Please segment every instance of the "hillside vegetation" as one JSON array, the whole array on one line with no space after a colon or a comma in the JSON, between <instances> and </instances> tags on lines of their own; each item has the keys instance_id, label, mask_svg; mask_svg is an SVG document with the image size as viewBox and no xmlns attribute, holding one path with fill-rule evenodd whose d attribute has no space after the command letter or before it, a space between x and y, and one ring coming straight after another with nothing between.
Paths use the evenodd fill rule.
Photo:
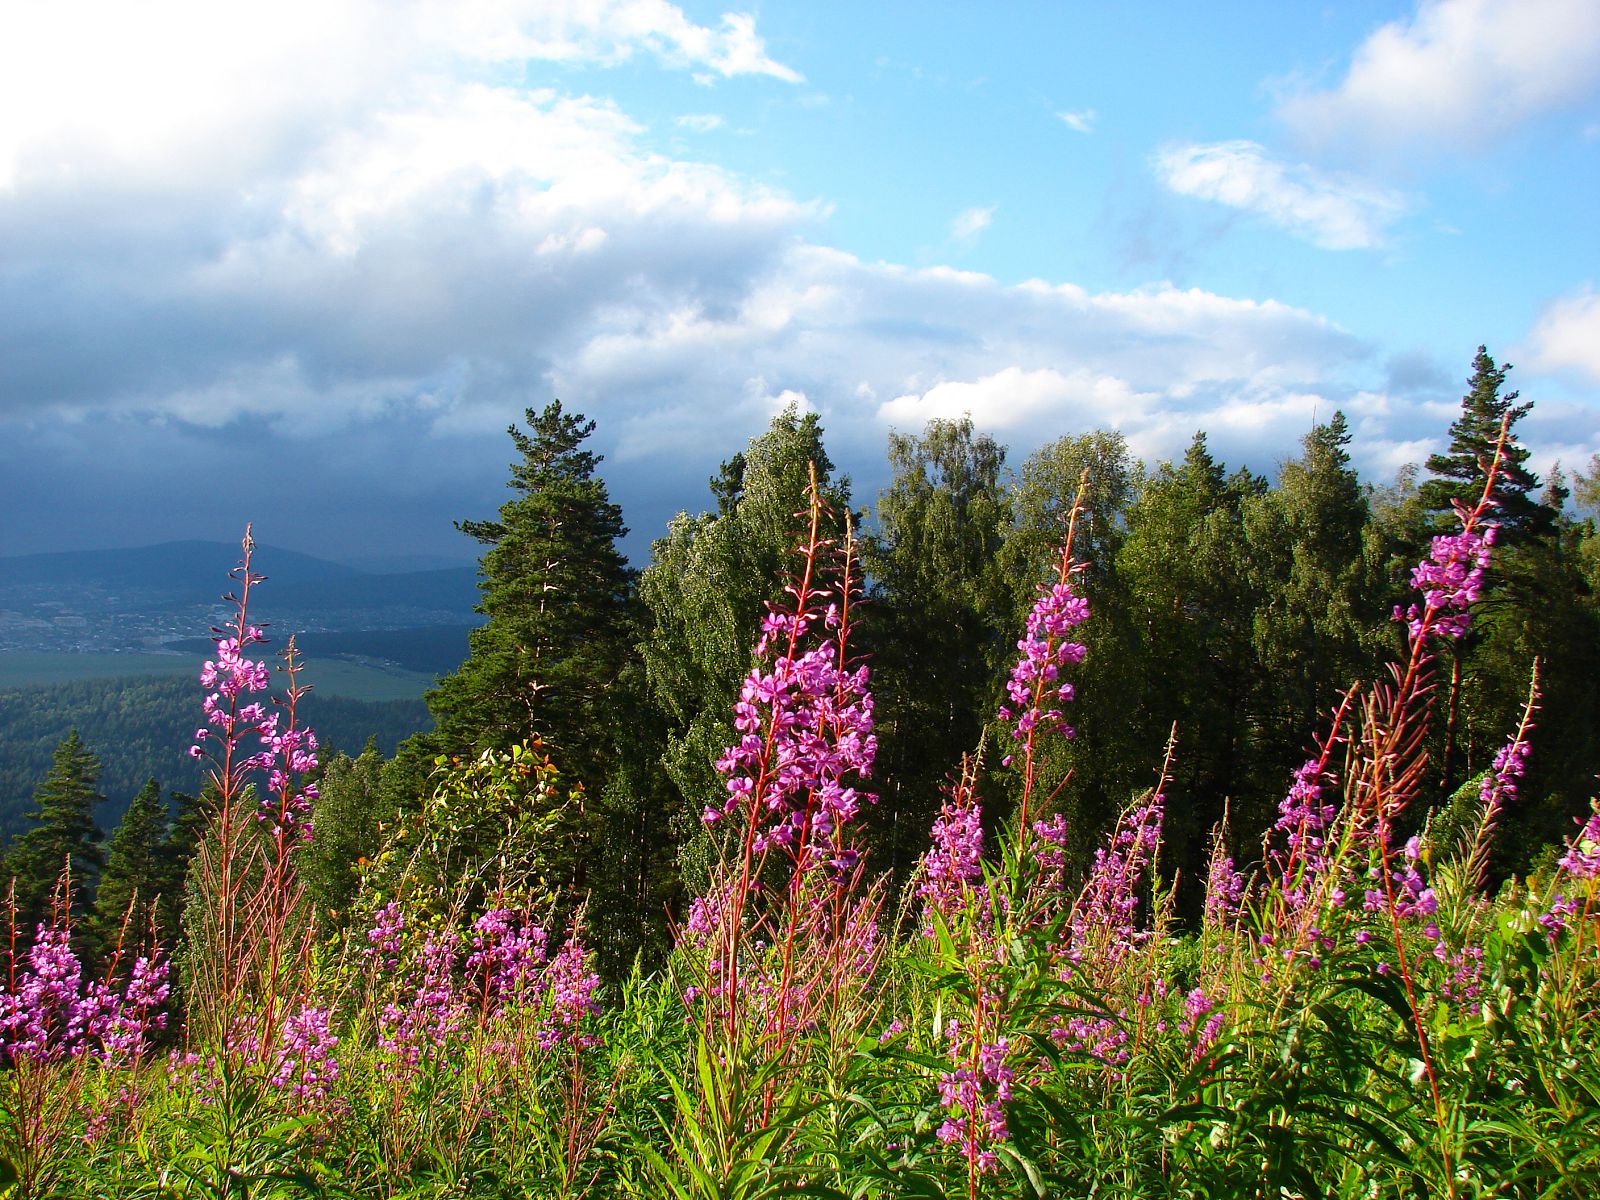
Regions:
<instances>
[{"instance_id":1,"label":"hillside vegetation","mask_svg":"<svg viewBox=\"0 0 1600 1200\"><path fill-rule=\"evenodd\" d=\"M296 656L274 661L254 617L265 591L248 536L234 582L240 602L209 656L179 731L207 784L174 813L146 788L105 842L89 820L103 770L86 735L59 743L4 863L13 877L11 970L0 996L0 1152L17 1196L712 1197L1589 1197L1600 1184L1600 622L1594 509L1600 460L1568 483L1532 475L1503 369L1480 348L1447 451L1384 490L1356 478L1342 414L1313 429L1274 482L1215 461L1199 434L1182 460L1146 467L1110 432L1060 439L1008 473L1003 448L962 420L889 439L894 482L865 514L833 472L815 416L788 410L711 480L712 509L676 518L638 574L617 553L625 529L585 443L594 426L553 403L513 429L512 497L494 518L460 523L485 549L469 656L427 696L434 727L386 751L329 754Z\"/></svg>"}]
</instances>

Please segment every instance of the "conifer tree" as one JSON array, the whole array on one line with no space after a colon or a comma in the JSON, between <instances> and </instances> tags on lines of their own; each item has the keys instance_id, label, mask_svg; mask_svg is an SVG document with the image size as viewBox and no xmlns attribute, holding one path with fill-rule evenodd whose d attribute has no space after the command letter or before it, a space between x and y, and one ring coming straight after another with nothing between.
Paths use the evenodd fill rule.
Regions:
<instances>
[{"instance_id":1,"label":"conifer tree","mask_svg":"<svg viewBox=\"0 0 1600 1200\"><path fill-rule=\"evenodd\" d=\"M1500 546L1505 547L1553 533L1556 515L1538 499L1539 479L1526 465L1530 452L1517 441L1514 428L1533 408L1532 400L1517 404L1519 392L1501 393L1512 364L1497 365L1484 346L1479 346L1461 405L1461 413L1451 426L1449 450L1429 456L1425 468L1433 476L1421 485L1421 500L1430 514L1433 531L1449 531L1455 524L1453 501L1470 509L1481 494L1486 467L1492 459L1502 424L1509 417L1507 442L1493 490Z\"/></svg>"},{"instance_id":2,"label":"conifer tree","mask_svg":"<svg viewBox=\"0 0 1600 1200\"><path fill-rule=\"evenodd\" d=\"M1371 518L1368 503L1347 451L1351 438L1343 413L1336 411L1329 423L1316 425L1302 440L1302 455L1282 465L1277 488L1251 509L1246 523L1247 535L1257 551L1261 574L1256 588L1261 607L1253 632L1254 646L1273 696L1275 740L1290 739L1285 751L1292 757L1334 702L1338 691L1364 674L1382 647L1368 631L1385 625L1380 580L1368 578L1364 534ZM1271 778L1258 781L1270 789L1296 764L1272 754Z\"/></svg>"},{"instance_id":3,"label":"conifer tree","mask_svg":"<svg viewBox=\"0 0 1600 1200\"><path fill-rule=\"evenodd\" d=\"M614 688L635 636L633 575L616 543L627 533L619 506L610 501L605 483L595 473L600 457L583 448L595 425L554 402L539 412L526 410L527 433L513 425L507 430L518 453L508 485L518 495L503 505L496 520L458 522L458 528L487 547L480 564L480 611L488 620L470 635L468 659L427 696L437 727L426 743L441 754L503 749L540 736L564 772L595 789L601 787L613 733Z\"/></svg>"},{"instance_id":4,"label":"conifer tree","mask_svg":"<svg viewBox=\"0 0 1600 1200\"><path fill-rule=\"evenodd\" d=\"M358 864L362 858L375 859L384 844L380 827L390 815L382 795L383 760L374 738L369 740L359 756L353 759L343 753L330 756L323 767L314 819L314 837L302 852L296 867L319 921L335 927L344 920L359 883Z\"/></svg>"},{"instance_id":5,"label":"conifer tree","mask_svg":"<svg viewBox=\"0 0 1600 1200\"><path fill-rule=\"evenodd\" d=\"M157 912L157 924L163 935L175 939L183 929L183 908L186 900L189 868L206 828L207 810L214 802L214 785L208 782L199 795L171 792L171 814L166 835L161 845L155 870L155 883L161 897Z\"/></svg>"},{"instance_id":6,"label":"conifer tree","mask_svg":"<svg viewBox=\"0 0 1600 1200\"><path fill-rule=\"evenodd\" d=\"M169 832L168 812L157 780L149 779L132 800L122 820L107 842L105 867L96 893L94 927L101 949L114 949L125 923L133 944L142 944L158 915L158 903L165 898L161 867L162 854ZM158 930L163 937L170 937L177 931L165 928Z\"/></svg>"},{"instance_id":7,"label":"conifer tree","mask_svg":"<svg viewBox=\"0 0 1600 1200\"><path fill-rule=\"evenodd\" d=\"M1127 590L1140 660L1137 684L1129 698L1128 737L1148 772L1160 765L1164 743L1175 725L1179 736L1171 795L1182 800L1169 807L1166 831L1170 866L1191 881L1204 876L1200 866L1204 839L1230 799L1249 794L1240 784L1254 764L1263 693L1251 639L1257 605L1256 582L1261 575L1245 532L1244 512L1266 492L1265 482L1245 470L1229 475L1210 453L1203 433L1196 434L1181 463L1165 463L1146 479L1128 513L1126 535L1117 554L1116 569ZM1254 828L1261 814L1249 814L1240 824ZM1133 786L1147 786L1150 775L1146 772Z\"/></svg>"},{"instance_id":8,"label":"conifer tree","mask_svg":"<svg viewBox=\"0 0 1600 1200\"><path fill-rule=\"evenodd\" d=\"M1497 528L1496 549L1475 627L1451 644L1448 683L1442 690L1444 701L1442 748L1438 758L1442 793L1449 795L1468 773L1473 759L1470 714L1462 713L1467 681L1483 673L1473 666L1484 650L1504 662L1503 649L1486 647L1497 625L1518 620L1514 610L1536 601L1535 561L1557 532L1558 513L1539 499L1540 479L1525 466L1530 453L1516 438L1515 427L1534 407L1531 401L1516 403L1519 393L1500 394L1512 365L1497 365L1484 346L1479 346L1459 416L1451 425L1449 451L1431 456L1425 465L1432 476L1420 486L1420 500L1429 517L1426 533L1448 532L1455 525L1454 505L1470 508L1481 494L1503 423L1508 431L1491 493L1497 505L1492 518Z\"/></svg>"},{"instance_id":9,"label":"conifer tree","mask_svg":"<svg viewBox=\"0 0 1600 1200\"><path fill-rule=\"evenodd\" d=\"M19 927L30 930L48 915L49 899L64 869L70 867L74 893L74 910L86 912L97 876L105 862L92 810L105 799L97 790L101 763L83 744L76 730L72 730L54 752L52 770L34 793L35 810L28 815L33 826L17 837L5 859L6 872L15 879Z\"/></svg>"}]
</instances>

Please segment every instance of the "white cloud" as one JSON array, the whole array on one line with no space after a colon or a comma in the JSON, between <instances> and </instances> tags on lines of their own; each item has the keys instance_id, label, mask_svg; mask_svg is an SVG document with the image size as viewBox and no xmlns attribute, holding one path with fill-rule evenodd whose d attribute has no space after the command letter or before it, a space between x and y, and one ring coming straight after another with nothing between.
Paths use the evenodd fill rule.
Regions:
<instances>
[{"instance_id":1,"label":"white cloud","mask_svg":"<svg viewBox=\"0 0 1600 1200\"><path fill-rule=\"evenodd\" d=\"M394 108L425 100L441 78L479 77L500 83L506 66L534 62L607 65L644 53L662 65L723 77L752 74L798 83L801 74L769 57L749 15L728 14L717 29L697 25L665 0L349 0L334 4L297 0L253 7L198 0L167 0L135 5L59 0L49 4L9 4L0 9L0 192L25 178L133 172L169 187L175 175L226 184L233 173L252 171L329 130L349 129L379 104Z\"/></svg>"},{"instance_id":2,"label":"white cloud","mask_svg":"<svg viewBox=\"0 0 1600 1200\"><path fill-rule=\"evenodd\" d=\"M970 207L957 214L952 220L950 226L950 237L956 240L971 240L991 225L997 205L991 205L984 207Z\"/></svg>"},{"instance_id":3,"label":"white cloud","mask_svg":"<svg viewBox=\"0 0 1600 1200\"><path fill-rule=\"evenodd\" d=\"M1531 351L1530 366L1542 371L1573 370L1600 384L1600 294L1587 287L1574 294L1559 299L1548 306L1528 335L1527 341Z\"/></svg>"},{"instance_id":4,"label":"white cloud","mask_svg":"<svg viewBox=\"0 0 1600 1200\"><path fill-rule=\"evenodd\" d=\"M1072 111L1057 111L1056 116L1070 128L1079 133L1086 134L1092 133L1094 125L1097 120L1097 112L1093 107L1080 110Z\"/></svg>"},{"instance_id":5,"label":"white cloud","mask_svg":"<svg viewBox=\"0 0 1600 1200\"><path fill-rule=\"evenodd\" d=\"M1162 148L1155 157L1154 168L1164 184L1176 193L1214 201L1261 217L1296 236L1328 249L1369 248L1383 244L1387 229L1407 210L1407 202L1400 194L1352 176L1323 173L1305 165L1290 165L1273 160L1259 143L1237 140L1216 143L1173 145Z\"/></svg>"},{"instance_id":6,"label":"white cloud","mask_svg":"<svg viewBox=\"0 0 1600 1200\"><path fill-rule=\"evenodd\" d=\"M1155 394L1136 394L1123 380L1082 370L1065 374L1053 368L1030 370L1012 366L972 381L943 381L918 394L909 392L879 406L877 415L881 422L900 429L919 430L929 419L971 417L978 426L994 430L1009 430L1061 419L1080 426L1086 418L1093 425L1120 426L1144 414Z\"/></svg>"},{"instance_id":7,"label":"white cloud","mask_svg":"<svg viewBox=\"0 0 1600 1200\"><path fill-rule=\"evenodd\" d=\"M723 77L748 74L765 75L788 82L801 82L801 73L770 58L751 14L724 13L720 28L701 27L690 21L679 7L664 0L477 0L464 4L457 0L426 0L421 5L423 30L483 60L505 62L527 59L608 63L623 61L642 50L671 65Z\"/></svg>"},{"instance_id":8,"label":"white cloud","mask_svg":"<svg viewBox=\"0 0 1600 1200\"><path fill-rule=\"evenodd\" d=\"M498 56L585 45L583 14L534 45L522 20L533 5L467 8L444 5L319 7L288 0L269 19L228 6L107 7L92 39L74 33L93 24L72 4L25 10L55 27L29 106L0 105L0 318L9 345L0 369L0 512L45 492L39 462L69 473L137 445L118 469L137 495L140 470L160 474L163 505L177 512L187 471L194 513L209 513L219 464L268 441L295 466L302 510L350 508L354 522L386 509L420 521L425 506L463 516L499 504L505 422L553 395L595 418L619 499L645 507L631 522L649 532L663 507L697 502L707 473L791 399L821 414L834 458L871 495L886 427L969 411L1021 455L1051 436L1116 424L1143 455L1179 454L1195 428L1216 424L1218 453L1268 464L1292 446L1309 403L1330 412L1367 361L1368 348L1319 314L1279 302L1163 285L1111 292L1040 280L1008 285L980 272L870 262L816 243L826 206L651 146L649 132L611 100L539 86L568 72L508 69ZM643 32L667 7L599 5L611 41L588 48L599 64L624 53L743 62L718 36L669 42ZM1370 446L1444 428L1407 399L1362 430ZM1297 217L1322 235L1352 238L1359 218ZM991 205L963 213L952 235L978 237L997 211ZM17 56L11 6L0 19L0 55ZM278 504L268 479L259 504Z\"/></svg>"},{"instance_id":9,"label":"white cloud","mask_svg":"<svg viewBox=\"0 0 1600 1200\"><path fill-rule=\"evenodd\" d=\"M680 127L688 129L694 132L705 133L713 131L724 126L725 122L723 117L717 114L709 113L696 113L683 115L676 118L675 123Z\"/></svg>"},{"instance_id":10,"label":"white cloud","mask_svg":"<svg viewBox=\"0 0 1600 1200\"><path fill-rule=\"evenodd\" d=\"M1592 0L1422 0L1413 19L1383 24L1356 49L1345 77L1333 89L1290 94L1279 106L1279 115L1311 145L1348 145L1390 153L1431 153L1442 147L1474 147L1485 143L1537 114L1573 103L1600 91L1600 6Z\"/></svg>"}]
</instances>

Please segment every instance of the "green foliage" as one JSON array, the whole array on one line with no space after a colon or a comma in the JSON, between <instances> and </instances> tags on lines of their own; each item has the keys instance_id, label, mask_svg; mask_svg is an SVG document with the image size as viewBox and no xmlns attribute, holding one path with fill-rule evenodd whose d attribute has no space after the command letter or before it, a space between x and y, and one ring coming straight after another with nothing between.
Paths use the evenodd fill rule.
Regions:
<instances>
[{"instance_id":1,"label":"green foliage","mask_svg":"<svg viewBox=\"0 0 1600 1200\"><path fill-rule=\"evenodd\" d=\"M373 861L366 883L375 902L399 898L437 915L482 909L487 896L502 895L524 908L541 909L561 901L569 910L583 885L583 872L592 851L592 826L582 788L565 779L545 752L541 741L482 751L473 758L439 758L426 800L418 810L398 816L393 831Z\"/></svg>"},{"instance_id":2,"label":"green foliage","mask_svg":"<svg viewBox=\"0 0 1600 1200\"><path fill-rule=\"evenodd\" d=\"M668 733L659 766L676 790L674 840L692 839L704 806L724 793L724 781L714 764L734 738L730 715L742 680L751 665L751 630L758 626L767 602L779 598L813 463L827 503L841 520L849 511L849 483L833 481L818 417L790 407L774 418L768 431L728 462L712 485L719 511L692 516L681 512L652 548L652 564L640 579L640 595L651 617L641 648L652 702L664 717ZM702 882L710 848L702 836L687 849L686 880L691 888Z\"/></svg>"},{"instance_id":3,"label":"green foliage","mask_svg":"<svg viewBox=\"0 0 1600 1200\"><path fill-rule=\"evenodd\" d=\"M170 835L168 810L157 781L151 780L137 793L107 844L105 867L95 896L93 926L95 938L101 947L114 948L122 942L125 928L129 947L143 942L160 922L160 902L164 897L163 854ZM160 932L169 936L173 930L169 926Z\"/></svg>"},{"instance_id":4,"label":"green foliage","mask_svg":"<svg viewBox=\"0 0 1600 1200\"><path fill-rule=\"evenodd\" d=\"M397 814L387 805L382 785L383 761L375 742L370 741L356 759L340 753L324 764L318 785L319 795L315 810L313 839L298 855L297 870L307 890L308 900L321 922L337 926L347 914L359 888L362 862L377 857L383 846L387 829Z\"/></svg>"},{"instance_id":5,"label":"green foliage","mask_svg":"<svg viewBox=\"0 0 1600 1200\"><path fill-rule=\"evenodd\" d=\"M871 648L879 728L878 781L879 805L869 818L883 863L904 876L915 862L949 776L958 768L961 749L974 745L997 695L996 680L1011 644L1008 580L1000 555L1012 523L1010 499L1002 483L1005 450L966 419L930 421L921 435L889 434L889 461L894 477L876 505L874 534L864 542L863 564L872 583L867 640Z\"/></svg>"},{"instance_id":6,"label":"green foliage","mask_svg":"<svg viewBox=\"0 0 1600 1200\"><path fill-rule=\"evenodd\" d=\"M1253 764L1266 674L1251 645L1260 595L1251 583L1261 576L1245 518L1266 492L1265 482L1242 471L1229 477L1210 453L1203 434L1197 434L1180 463L1164 463L1144 481L1127 514L1126 536L1116 554L1114 568L1127 597L1136 657L1128 698L1129 760L1145 763L1142 777L1129 782L1130 790L1144 783L1174 728L1179 736L1173 789L1182 799L1166 832L1170 866L1191 881L1201 875L1204 835L1222 816L1228 797L1249 793L1241 786ZM1259 814L1251 814L1250 827L1260 825Z\"/></svg>"},{"instance_id":7,"label":"green foliage","mask_svg":"<svg viewBox=\"0 0 1600 1200\"><path fill-rule=\"evenodd\" d=\"M19 926L30 930L48 915L50 897L64 871L74 882L73 908L83 911L105 860L92 812L103 799L97 788L101 768L99 762L73 729L56 749L50 773L34 792L34 811L28 815L32 826L15 839L5 855L4 873L13 879Z\"/></svg>"},{"instance_id":8,"label":"green foliage","mask_svg":"<svg viewBox=\"0 0 1600 1200\"><path fill-rule=\"evenodd\" d=\"M517 493L491 521L458 521L458 528L487 547L480 564L480 606L487 622L469 635L470 657L427 696L438 727L427 741L440 753L474 755L486 749L504 750L538 736L560 753L567 769L596 790L602 786L609 747L605 732L614 729L615 689L633 634L633 577L616 543L627 531L603 481L594 475L600 458L582 447L595 426L554 401L541 411L527 410L528 433L513 425L507 430L518 453L507 486Z\"/></svg>"}]
</instances>

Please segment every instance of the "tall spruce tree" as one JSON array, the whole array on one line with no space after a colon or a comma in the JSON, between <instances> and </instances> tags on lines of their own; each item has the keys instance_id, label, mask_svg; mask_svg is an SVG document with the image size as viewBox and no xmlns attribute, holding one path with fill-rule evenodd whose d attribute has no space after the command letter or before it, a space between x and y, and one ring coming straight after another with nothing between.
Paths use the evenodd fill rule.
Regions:
<instances>
[{"instance_id":1,"label":"tall spruce tree","mask_svg":"<svg viewBox=\"0 0 1600 1200\"><path fill-rule=\"evenodd\" d=\"M1471 509L1482 493L1485 471L1493 456L1503 421L1508 425L1507 440L1492 494L1497 506L1494 520L1500 529L1501 546L1517 544L1554 533L1556 513L1539 501L1540 480L1526 465L1530 452L1516 439L1515 426L1534 408L1530 400L1517 405L1520 392L1501 393L1512 364L1497 365L1484 346L1479 345L1458 418L1451 424L1449 450L1429 456L1425 467L1432 477L1421 484L1421 497L1435 532L1447 532L1455 526L1454 503Z\"/></svg>"},{"instance_id":2,"label":"tall spruce tree","mask_svg":"<svg viewBox=\"0 0 1600 1200\"><path fill-rule=\"evenodd\" d=\"M31 827L17 837L5 859L6 872L15 880L19 927L29 931L49 915L51 896L64 869L70 867L73 889L73 911L80 915L88 910L96 881L105 861L92 811L105 798L97 790L101 767L97 758L84 746L75 728L54 750L52 770L35 791Z\"/></svg>"},{"instance_id":3,"label":"tall spruce tree","mask_svg":"<svg viewBox=\"0 0 1600 1200\"><path fill-rule=\"evenodd\" d=\"M102 949L115 949L125 927L130 949L143 943L159 920L158 907L165 898L162 874L162 855L170 831L168 812L158 781L150 778L135 796L106 846L106 861L95 899L94 931ZM174 937L176 928L163 928L158 931L164 937Z\"/></svg>"},{"instance_id":4,"label":"tall spruce tree","mask_svg":"<svg viewBox=\"0 0 1600 1200\"><path fill-rule=\"evenodd\" d=\"M600 457L583 448L595 425L553 402L540 412L526 410L527 433L513 425L507 430L520 457L512 466L508 486L518 495L502 507L496 520L458 522L458 528L487 547L480 564L480 611L488 620L470 635L468 659L426 697L437 727L426 743L441 753L471 753L541 737L563 771L597 791L602 786L614 734L615 684L627 660L634 635L634 577L616 543L627 533L619 506L610 501L605 483L595 473Z\"/></svg>"},{"instance_id":5,"label":"tall spruce tree","mask_svg":"<svg viewBox=\"0 0 1600 1200\"><path fill-rule=\"evenodd\" d=\"M1129 734L1150 772L1159 766L1165 741L1176 724L1178 741L1163 853L1165 863L1192 884L1203 877L1204 839L1230 799L1249 794L1240 786L1253 764L1263 688L1250 642L1258 600L1254 584L1262 572L1251 561L1243 513L1266 492L1265 482L1245 470L1229 475L1210 453L1204 435L1198 432L1180 463L1164 463L1146 479L1128 513L1126 535L1117 554L1116 569L1129 597L1132 621L1140 642L1140 672L1130 701ZM1246 814L1241 827L1258 828L1261 812Z\"/></svg>"},{"instance_id":6,"label":"tall spruce tree","mask_svg":"<svg viewBox=\"0 0 1600 1200\"><path fill-rule=\"evenodd\" d=\"M1365 535L1370 519L1369 504L1347 453L1351 437L1343 414L1336 411L1329 423L1316 425L1303 439L1301 455L1283 465L1277 487L1249 509L1245 527L1262 574L1256 589L1260 605L1252 639L1269 690L1273 721L1267 736L1283 748L1269 756L1270 786L1276 786L1293 763L1283 759L1303 750L1341 689L1369 673L1384 645L1369 631L1383 626L1381 579L1369 577Z\"/></svg>"},{"instance_id":7,"label":"tall spruce tree","mask_svg":"<svg viewBox=\"0 0 1600 1200\"><path fill-rule=\"evenodd\" d=\"M1557 535L1559 514L1539 498L1540 479L1525 466L1530 452L1520 444L1514 428L1533 408L1531 400L1517 405L1518 392L1501 393L1512 365L1497 365L1484 346L1479 346L1457 420L1451 424L1449 451L1430 456L1425 466L1432 477L1424 481L1418 493L1429 522L1424 533L1448 532L1456 526L1455 505L1470 508L1479 500L1503 423L1507 432L1491 494L1496 506L1492 516L1499 535L1476 625L1450 646L1439 767L1441 788L1446 796L1472 771L1474 714L1463 712L1463 704L1477 704L1466 684L1484 673L1474 665L1485 653L1504 662L1504 646L1492 647L1496 629L1516 622L1511 610L1540 602L1535 576L1541 552Z\"/></svg>"}]
</instances>

